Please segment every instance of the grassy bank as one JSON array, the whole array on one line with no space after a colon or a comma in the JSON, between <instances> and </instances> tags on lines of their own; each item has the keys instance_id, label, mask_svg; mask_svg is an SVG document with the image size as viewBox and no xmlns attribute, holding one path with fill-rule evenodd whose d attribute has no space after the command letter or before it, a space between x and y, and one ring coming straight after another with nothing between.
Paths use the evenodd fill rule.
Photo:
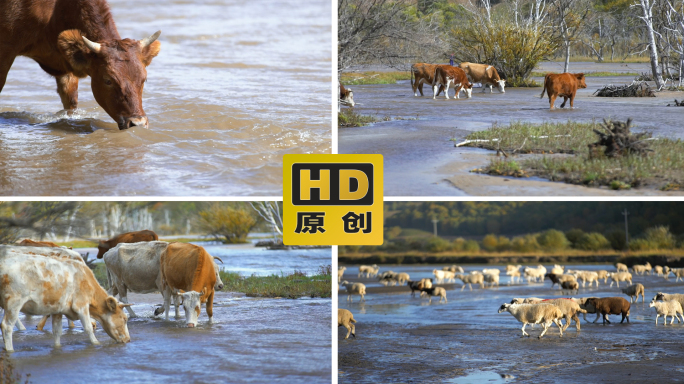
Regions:
<instances>
[{"instance_id":1,"label":"grassy bank","mask_svg":"<svg viewBox=\"0 0 684 384\"><path fill-rule=\"evenodd\" d=\"M324 298L331 297L331 266L321 266L316 275L308 276L298 270L291 274L285 274L266 276L242 276L238 273L221 271L220 275L224 285L223 291L244 293L250 297L277 297L294 299L302 297L320 297ZM102 287L108 289L105 264L99 263L93 271L97 280Z\"/></svg>"},{"instance_id":2,"label":"grassy bank","mask_svg":"<svg viewBox=\"0 0 684 384\"><path fill-rule=\"evenodd\" d=\"M284 274L267 276L242 276L238 273L220 271L221 278L224 283L224 291L245 293L248 297L270 297L289 298L294 299L304 297L319 297L326 298L331 297L332 288L331 283L331 273L330 266L325 267L321 267L318 273L312 276L308 276L304 273L297 271L289 275Z\"/></svg>"},{"instance_id":3,"label":"grassy bank","mask_svg":"<svg viewBox=\"0 0 684 384\"><path fill-rule=\"evenodd\" d=\"M660 139L651 141L650 147L654 151L645 156L625 156L618 158L608 158L600 154L590 157L588 144L596 142L598 137L592 130L599 127L598 122L582 123L569 121L565 123L553 123L535 124L516 122L506 126L495 125L486 131L475 132L467 136L467 140L498 140L486 142L476 142L468 145L493 150L502 149L509 154L523 154L532 153L545 155L522 159L509 158L492 160L486 167L473 171L488 174L524 177L530 175L542 177L550 180L590 186L608 186L615 189L624 189L647 186L666 190L677 190L684 184L684 143L680 140ZM555 154L566 154L561 156Z\"/></svg>"},{"instance_id":4,"label":"grassy bank","mask_svg":"<svg viewBox=\"0 0 684 384\"><path fill-rule=\"evenodd\" d=\"M611 77L626 76L635 77L639 75L638 73L634 72L604 72L599 71L595 72L584 72L585 77ZM531 74L532 77L544 77L548 73L559 73L557 72L536 72L536 71Z\"/></svg>"},{"instance_id":5,"label":"grassy bank","mask_svg":"<svg viewBox=\"0 0 684 384\"><path fill-rule=\"evenodd\" d=\"M376 252L347 254L338 256L339 265L378 264L397 264L401 265L420 264L450 265L455 264L526 264L535 265L541 263L545 264L554 263L612 263L621 262L630 266L634 264L649 262L653 265L667 265L673 267L684 267L684 251L658 251L626 252L608 251L592 252L573 250L554 253L550 252L526 253L505 252L488 254L484 253L475 253L453 252L435 253L415 251L399 252Z\"/></svg>"},{"instance_id":6,"label":"grassy bank","mask_svg":"<svg viewBox=\"0 0 684 384\"><path fill-rule=\"evenodd\" d=\"M370 71L366 72L352 72L340 74L340 82L346 86L349 85L383 84L394 84L400 80L410 80L412 74L408 71L397 71L381 72Z\"/></svg>"},{"instance_id":7,"label":"grassy bank","mask_svg":"<svg viewBox=\"0 0 684 384\"><path fill-rule=\"evenodd\" d=\"M360 127L378 121L374 116L366 115L362 115L357 113L351 108L343 108L339 114L338 112L338 127Z\"/></svg>"}]
</instances>

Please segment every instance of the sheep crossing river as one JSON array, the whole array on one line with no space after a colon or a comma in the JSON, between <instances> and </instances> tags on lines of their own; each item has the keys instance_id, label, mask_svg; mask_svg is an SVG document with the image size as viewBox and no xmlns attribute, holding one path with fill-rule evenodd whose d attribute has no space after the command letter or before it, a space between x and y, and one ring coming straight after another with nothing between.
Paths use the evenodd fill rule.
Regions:
<instances>
[{"instance_id":1,"label":"sheep crossing river","mask_svg":"<svg viewBox=\"0 0 684 384\"><path fill-rule=\"evenodd\" d=\"M667 282L662 276L633 274L633 283L644 284L646 302L631 303L629 323L620 324L621 315L610 315L611 324L603 325L601 318L594 324L595 314L587 314L587 322L579 312L581 330L577 332L574 322L564 331L561 339L557 325L551 325L542 339L537 338L544 328L539 324L525 329L532 337L523 337L521 331L522 324L509 313L497 313L500 307L514 298L609 297L631 298L620 291L629 284L610 287L601 278L599 286L580 286L578 294L561 293L557 285L552 289L548 278L542 283L518 283L510 285L505 266L497 266L501 270L499 287L481 289L476 285L461 292L461 281L434 284L446 288L448 303L411 296L411 290L406 286L384 286L375 278L356 277L357 267L348 265L343 279L366 284L365 301L347 302L344 288L338 295L338 307L352 311L355 321L355 337L344 340L347 330L340 326L338 332L338 378L340 383L409 382L457 382L465 376L482 373L505 379L501 375L521 381L556 382L642 381L651 382L655 380L676 381L682 378L681 362L684 358L684 344L679 341L684 325L680 323L664 326L660 317L659 325L655 326L656 310L648 305L658 292L684 293L684 281L676 282L672 274ZM433 270L442 266L381 266L380 274L389 270L408 273L412 281L434 277ZM613 265L567 265L566 269L616 271ZM465 273L492 267L464 265ZM544 264L550 272L553 265Z\"/></svg>"}]
</instances>

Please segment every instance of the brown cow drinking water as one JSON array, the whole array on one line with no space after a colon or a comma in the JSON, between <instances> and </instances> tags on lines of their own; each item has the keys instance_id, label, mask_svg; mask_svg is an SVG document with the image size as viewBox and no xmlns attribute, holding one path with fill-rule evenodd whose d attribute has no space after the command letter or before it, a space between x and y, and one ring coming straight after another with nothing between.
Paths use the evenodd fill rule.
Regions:
<instances>
[{"instance_id":1,"label":"brown cow drinking water","mask_svg":"<svg viewBox=\"0 0 684 384\"><path fill-rule=\"evenodd\" d=\"M148 121L142 106L142 96L144 84L147 79L146 68L160 51L160 42L156 41L161 31L141 40L121 39L107 4L105 0L2 0L0 4L0 93L4 86L8 72L16 56L27 56L36 61L44 71L56 78L57 90L65 110L73 111L78 105L78 78L91 77L93 94L99 105L117 122L119 129L125 129L135 126L148 127Z\"/></svg>"}]
</instances>

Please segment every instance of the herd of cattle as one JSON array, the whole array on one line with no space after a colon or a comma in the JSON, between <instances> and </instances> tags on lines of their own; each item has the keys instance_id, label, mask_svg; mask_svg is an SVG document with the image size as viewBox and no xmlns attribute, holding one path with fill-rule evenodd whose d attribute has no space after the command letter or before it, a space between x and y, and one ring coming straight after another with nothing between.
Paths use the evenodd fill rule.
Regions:
<instances>
[{"instance_id":1,"label":"herd of cattle","mask_svg":"<svg viewBox=\"0 0 684 384\"><path fill-rule=\"evenodd\" d=\"M210 323L212 323L214 293L224 287L215 260L203 247L187 243L171 243L160 241L154 232L146 230L123 234L98 244L98 258L103 259L107 272L109 291L102 288L80 254L70 249L49 242L23 241L18 245L0 245L0 305L4 310L4 316L0 325L6 351L13 351L12 334L15 324L20 331L26 329L18 318L19 314L44 316L37 328L41 331L47 319L51 315L55 346L59 346L62 329L62 314L71 321L80 320L92 344L99 344L94 334L95 321L99 322L106 333L116 341L122 343L131 341L127 326L128 318L124 312L124 307L132 317L136 315L128 302L127 292L145 293L162 292L164 305L155 310L155 316L165 312L168 321L171 300L174 301L176 319L180 317L179 306L183 305L187 327L197 326L201 304L205 304Z\"/></svg>"},{"instance_id":2,"label":"herd of cattle","mask_svg":"<svg viewBox=\"0 0 684 384\"><path fill-rule=\"evenodd\" d=\"M443 91L446 99L449 99L449 88L453 87L455 91L455 98L460 98L460 91L465 92L467 98L472 98L473 83L480 83L484 93L488 87L491 94L495 85L501 93L505 93L505 86L506 80L501 79L496 69L492 65L463 62L458 67L447 65L420 63L413 64L410 69L411 75L411 86L415 96L419 94L424 97L423 84L430 84L433 90L433 100ZM584 73L573 74L569 73L555 74L550 73L545 75L542 92L540 98L546 93L549 97L550 109L555 109L555 100L559 97L565 98L560 108L564 108L569 99L570 107L574 109L574 100L578 88L587 88ZM356 104L353 99L353 91L339 83L340 94L339 99L341 105L352 107Z\"/></svg>"},{"instance_id":3,"label":"herd of cattle","mask_svg":"<svg viewBox=\"0 0 684 384\"><path fill-rule=\"evenodd\" d=\"M614 272L603 270L570 270L560 265L554 265L550 272L542 264L535 267L526 267L521 272L521 266L508 265L504 273L510 277L509 285L525 278L528 284L535 282L543 282L548 278L552 283L552 289L557 283L563 291L579 293L580 280L583 288L587 282L591 288L594 283L598 288L600 279L606 284L611 280L610 287L621 282L627 282L631 285L621 288L622 293L630 297L629 301L622 297L604 297L558 298L546 299L534 297L524 298L514 298L511 302L501 305L498 313L509 312L523 324L522 330L523 336L530 336L525 331L526 324L543 324L543 330L540 339L552 324L558 324L561 336L573 320L579 332L580 326L578 314L583 313L585 322L587 312L596 314L595 322L603 315L603 323L610 323L607 315L618 314L622 316L622 322L629 319L631 303L638 301L639 295L645 303L645 286L640 283L632 284L633 275L656 275L668 280L671 273L676 277L675 282L684 277L684 268L670 268L666 266L652 266L648 263L641 265L635 264L629 269L625 264L616 263ZM388 271L381 273L377 265L360 265L357 278L377 278L379 283L386 285L406 285L411 291L413 297L417 291L423 297L440 296L440 302L447 302L446 289L432 284L448 283L460 279L463 283L461 291L468 285L472 291L472 284L479 284L480 288L498 286L501 272L498 268L488 268L465 273L462 267L454 265L432 270L434 277L411 281L408 273ZM675 320L684 323L684 294L671 294L658 292L648 306L656 310L656 325L660 316L671 317L671 325ZM353 301L352 295L359 295L365 301L366 285L360 282L350 283L346 280L341 282L341 287L346 289L347 301ZM347 309L339 309L338 314L338 325L346 327L348 331L346 339L350 334L355 337L354 317ZM341 281L347 268L343 266L338 269L338 281ZM565 326L561 325L563 319L567 320Z\"/></svg>"}]
</instances>

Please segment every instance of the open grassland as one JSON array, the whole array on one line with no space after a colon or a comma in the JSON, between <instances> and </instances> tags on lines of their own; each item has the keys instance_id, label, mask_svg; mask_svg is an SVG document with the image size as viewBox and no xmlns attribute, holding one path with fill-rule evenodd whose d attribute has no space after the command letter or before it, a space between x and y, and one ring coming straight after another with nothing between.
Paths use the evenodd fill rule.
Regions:
<instances>
[{"instance_id":1,"label":"open grassland","mask_svg":"<svg viewBox=\"0 0 684 384\"><path fill-rule=\"evenodd\" d=\"M345 85L387 84L394 84L400 80L410 80L412 74L408 71L398 71L380 72L370 71L368 72L349 72L340 74L340 82Z\"/></svg>"},{"instance_id":2,"label":"open grassland","mask_svg":"<svg viewBox=\"0 0 684 384\"><path fill-rule=\"evenodd\" d=\"M507 154L541 154L526 159L500 158L493 160L485 167L473 171L487 174L524 177L531 175L542 177L550 180L590 186L608 186L614 189L626 189L645 186L668 190L679 190L684 183L684 144L681 140L659 139L650 141L650 147L653 151L644 156L630 155L613 158L608 158L599 151L590 152L588 145L597 141L597 135L592 131L599 128L598 122L582 123L569 121L564 123L553 123L535 124L516 122L506 126L494 126L488 130L475 132L467 136L466 140L483 140L468 145L493 150L502 150Z\"/></svg>"}]
</instances>

